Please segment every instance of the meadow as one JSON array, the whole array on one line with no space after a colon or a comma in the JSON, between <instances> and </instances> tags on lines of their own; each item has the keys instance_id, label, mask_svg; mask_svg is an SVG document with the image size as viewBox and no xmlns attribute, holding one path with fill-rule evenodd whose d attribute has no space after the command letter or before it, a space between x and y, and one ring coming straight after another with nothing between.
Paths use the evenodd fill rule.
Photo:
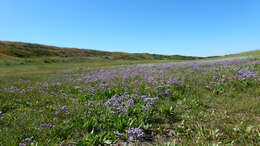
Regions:
<instances>
[{"instance_id":1,"label":"meadow","mask_svg":"<svg viewBox=\"0 0 260 146\"><path fill-rule=\"evenodd\" d=\"M70 65L59 64L47 65L43 68L38 65L0 65L0 145L110 145L126 144L147 145L234 145L260 145L260 58L255 57L229 59L174 62L155 61L151 63L138 61L125 64L120 61L112 63L99 63L79 64L75 63ZM60 65L60 70L55 69Z\"/></svg>"}]
</instances>

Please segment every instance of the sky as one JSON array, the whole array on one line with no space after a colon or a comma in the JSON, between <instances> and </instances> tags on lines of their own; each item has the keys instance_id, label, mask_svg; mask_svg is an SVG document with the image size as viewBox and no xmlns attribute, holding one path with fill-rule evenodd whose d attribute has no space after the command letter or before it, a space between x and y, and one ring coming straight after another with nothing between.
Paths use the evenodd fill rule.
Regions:
<instances>
[{"instance_id":1,"label":"sky","mask_svg":"<svg viewBox=\"0 0 260 146\"><path fill-rule=\"evenodd\" d=\"M252 50L260 49L260 0L0 0L0 40L27 42L51 45L65 47L71 47L110 51L115 51L137 53L152 53L170 55L175 54L193 56L209 56L222 55Z\"/></svg>"}]
</instances>

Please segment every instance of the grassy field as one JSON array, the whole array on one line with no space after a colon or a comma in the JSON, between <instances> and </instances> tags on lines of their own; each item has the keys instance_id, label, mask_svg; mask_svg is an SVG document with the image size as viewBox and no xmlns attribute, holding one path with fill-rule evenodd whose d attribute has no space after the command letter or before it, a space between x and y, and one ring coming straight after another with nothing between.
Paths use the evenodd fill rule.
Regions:
<instances>
[{"instance_id":1,"label":"grassy field","mask_svg":"<svg viewBox=\"0 0 260 146\"><path fill-rule=\"evenodd\" d=\"M229 55L221 57L209 57L205 58L178 56L167 56L151 54L135 54L76 49L72 48L63 48L34 44L10 42L0 42L0 145L104 145L117 144L157 145L260 145L260 54L259 50ZM37 49L41 50L39 55ZM82 55L77 56L78 52Z\"/></svg>"},{"instance_id":2,"label":"grassy field","mask_svg":"<svg viewBox=\"0 0 260 146\"><path fill-rule=\"evenodd\" d=\"M260 145L260 76L260 59L251 57L234 59L177 62L160 60L132 61L122 61L122 60L107 62L102 61L62 63L10 64L3 63L0 67L0 145L91 145L124 144L149 145L153 144L164 145L176 145L180 144L189 145Z\"/></svg>"},{"instance_id":3,"label":"grassy field","mask_svg":"<svg viewBox=\"0 0 260 146\"><path fill-rule=\"evenodd\" d=\"M22 61L18 60L9 59L7 60L0 60L0 76L17 76L22 75L43 74L47 74L45 73L51 74L63 72L69 70L76 70L82 68L96 68L116 66L129 65L143 64L147 64L151 63L156 64L170 62L182 62L186 60L115 60L111 61L99 59L95 59L81 62L72 61L68 62L60 62L46 63L34 60L34 62L30 63L22 63L24 62L23 58Z\"/></svg>"}]
</instances>

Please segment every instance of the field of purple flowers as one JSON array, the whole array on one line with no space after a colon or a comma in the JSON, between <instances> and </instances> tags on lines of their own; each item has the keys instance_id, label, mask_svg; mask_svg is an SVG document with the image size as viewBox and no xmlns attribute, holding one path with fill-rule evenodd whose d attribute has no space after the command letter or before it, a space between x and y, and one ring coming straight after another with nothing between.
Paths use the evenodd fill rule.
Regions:
<instances>
[{"instance_id":1,"label":"field of purple flowers","mask_svg":"<svg viewBox=\"0 0 260 146\"><path fill-rule=\"evenodd\" d=\"M124 66L103 67L96 69L83 67L79 69L55 74L26 75L0 77L0 145L97 145L134 143L142 145L157 144L167 145L182 144L201 144L260 145L260 63L259 58L245 58L243 59L230 59L214 61L151 64Z\"/></svg>"}]
</instances>

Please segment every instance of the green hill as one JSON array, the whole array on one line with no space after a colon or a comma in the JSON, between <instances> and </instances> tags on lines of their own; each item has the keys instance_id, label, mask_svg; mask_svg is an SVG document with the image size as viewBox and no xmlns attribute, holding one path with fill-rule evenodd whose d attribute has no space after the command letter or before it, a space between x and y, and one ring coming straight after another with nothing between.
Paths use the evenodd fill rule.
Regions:
<instances>
[{"instance_id":1,"label":"green hill","mask_svg":"<svg viewBox=\"0 0 260 146\"><path fill-rule=\"evenodd\" d=\"M252 56L259 57L260 55L260 50L256 50L252 51L249 51L235 54L226 55L223 57L247 57Z\"/></svg>"},{"instance_id":2,"label":"green hill","mask_svg":"<svg viewBox=\"0 0 260 146\"><path fill-rule=\"evenodd\" d=\"M0 41L0 58L31 58L52 57L67 58L72 57L93 58L98 58L114 60L164 60L168 59L175 60L185 60L202 59L202 57L183 56L177 55L160 55L156 54L140 53L133 53L113 52L101 51L86 49L68 48L51 46L45 45L28 43L18 42Z\"/></svg>"}]
</instances>

